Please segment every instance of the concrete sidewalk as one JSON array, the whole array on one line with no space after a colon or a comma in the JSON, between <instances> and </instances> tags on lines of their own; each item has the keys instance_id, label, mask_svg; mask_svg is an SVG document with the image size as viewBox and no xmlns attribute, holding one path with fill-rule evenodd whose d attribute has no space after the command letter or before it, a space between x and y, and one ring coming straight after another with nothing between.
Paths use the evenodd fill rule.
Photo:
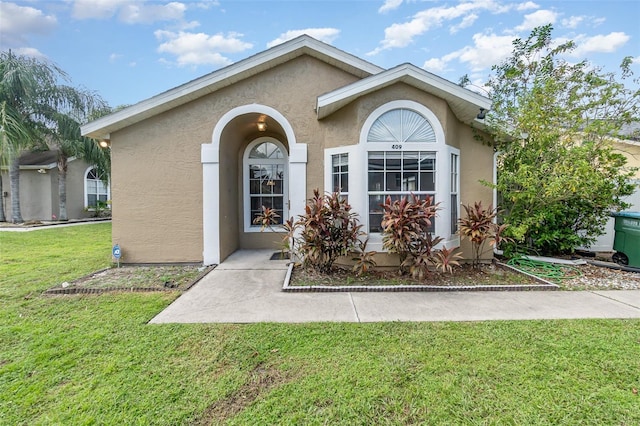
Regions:
<instances>
[{"instance_id":1,"label":"concrete sidewalk","mask_svg":"<svg viewBox=\"0 0 640 426\"><path fill-rule=\"evenodd\" d=\"M237 251L154 318L149 323L239 323L272 322L296 323L311 322L374 322L397 321L456 321L615 318L640 318L640 291L525 291L466 292L338 293L285 293L281 291L287 268L287 260L268 260L273 251L267 250Z\"/></svg>"}]
</instances>

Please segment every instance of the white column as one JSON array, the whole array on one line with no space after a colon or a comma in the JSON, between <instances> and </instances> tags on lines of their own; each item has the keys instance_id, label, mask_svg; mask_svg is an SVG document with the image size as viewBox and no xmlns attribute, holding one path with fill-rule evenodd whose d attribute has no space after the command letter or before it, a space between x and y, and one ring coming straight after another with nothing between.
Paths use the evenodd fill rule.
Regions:
<instances>
[{"instance_id":1,"label":"white column","mask_svg":"<svg viewBox=\"0 0 640 426\"><path fill-rule=\"evenodd\" d=\"M219 200L219 154L216 146L210 143L202 144L201 151L201 159L203 170L203 261L204 265L220 264L220 244L219 225L220 221Z\"/></svg>"},{"instance_id":2,"label":"white column","mask_svg":"<svg viewBox=\"0 0 640 426\"><path fill-rule=\"evenodd\" d=\"M307 144L297 143L291 147L289 162L289 199L290 203L289 216L295 219L300 215L304 213L306 202L306 188L307 166Z\"/></svg>"}]
</instances>

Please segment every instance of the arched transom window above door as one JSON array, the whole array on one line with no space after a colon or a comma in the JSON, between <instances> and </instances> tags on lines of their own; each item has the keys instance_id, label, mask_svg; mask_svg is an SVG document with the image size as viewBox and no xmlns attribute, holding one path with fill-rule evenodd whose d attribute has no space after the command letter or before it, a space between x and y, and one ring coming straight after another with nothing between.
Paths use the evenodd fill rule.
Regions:
<instances>
[{"instance_id":1,"label":"arched transom window above door","mask_svg":"<svg viewBox=\"0 0 640 426\"><path fill-rule=\"evenodd\" d=\"M244 211L245 231L251 231L260 230L260 226L253 224L254 219L261 214L264 208L273 209L279 216L276 224L282 224L288 212L287 151L282 143L272 138L259 138L248 145L245 151L243 165L244 195Z\"/></svg>"}]
</instances>

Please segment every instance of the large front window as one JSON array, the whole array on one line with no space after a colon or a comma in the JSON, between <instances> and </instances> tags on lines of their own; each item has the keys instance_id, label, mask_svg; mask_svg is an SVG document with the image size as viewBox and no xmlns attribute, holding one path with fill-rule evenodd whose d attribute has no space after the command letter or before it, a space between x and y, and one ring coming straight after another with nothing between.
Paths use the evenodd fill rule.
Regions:
<instances>
[{"instance_id":1,"label":"large front window","mask_svg":"<svg viewBox=\"0 0 640 426\"><path fill-rule=\"evenodd\" d=\"M381 223L383 216L382 206L388 196L393 201L413 195L428 200L440 207L436 216L432 221L431 232L443 238L443 244L450 248L460 244L455 232L460 198L460 185L459 150L455 147L456 141L452 141L451 145L446 144L444 130L435 114L425 106L410 100L395 100L380 106L367 117L361 129L358 144L337 146L325 149L325 174L324 185L325 191L340 191L342 197L348 195L348 202L358 214L372 249L378 251L384 250Z\"/></svg>"},{"instance_id":2,"label":"large front window","mask_svg":"<svg viewBox=\"0 0 640 426\"><path fill-rule=\"evenodd\" d=\"M369 232L380 233L383 211L381 206L389 196L394 201L413 194L422 198L429 197L435 201L436 193L436 164L437 152L428 149L436 144L436 134L429 120L415 110L406 108L395 108L382 113L372 124L367 135L367 166L368 216Z\"/></svg>"},{"instance_id":3,"label":"large front window","mask_svg":"<svg viewBox=\"0 0 640 426\"><path fill-rule=\"evenodd\" d=\"M421 198L430 197L435 197L436 179L436 162L435 153L426 151L368 151L368 185L369 207L369 232L381 232L381 224L383 211L381 206L389 195L393 201L413 194Z\"/></svg>"}]
</instances>

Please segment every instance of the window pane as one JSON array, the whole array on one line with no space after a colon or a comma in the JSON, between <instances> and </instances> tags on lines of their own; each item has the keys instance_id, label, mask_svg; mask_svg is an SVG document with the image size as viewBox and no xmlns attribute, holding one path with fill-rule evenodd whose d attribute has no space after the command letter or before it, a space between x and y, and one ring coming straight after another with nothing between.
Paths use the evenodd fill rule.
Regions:
<instances>
[{"instance_id":1,"label":"window pane","mask_svg":"<svg viewBox=\"0 0 640 426\"><path fill-rule=\"evenodd\" d=\"M404 152L403 159L403 168L405 171L408 170L418 170L419 163L418 160L419 156L418 152Z\"/></svg>"},{"instance_id":2,"label":"window pane","mask_svg":"<svg viewBox=\"0 0 640 426\"><path fill-rule=\"evenodd\" d=\"M273 190L274 194L277 194L282 195L283 193L283 181L281 180L275 180Z\"/></svg>"},{"instance_id":3,"label":"window pane","mask_svg":"<svg viewBox=\"0 0 640 426\"><path fill-rule=\"evenodd\" d=\"M457 194L452 194L451 197L451 234L455 234L457 231L458 226L457 222L458 218L458 198Z\"/></svg>"},{"instance_id":4,"label":"window pane","mask_svg":"<svg viewBox=\"0 0 640 426\"><path fill-rule=\"evenodd\" d=\"M425 158L423 155L423 157L420 164L420 169L423 170L431 170L431 171L435 170L435 158L432 158L430 155Z\"/></svg>"},{"instance_id":5,"label":"window pane","mask_svg":"<svg viewBox=\"0 0 640 426\"><path fill-rule=\"evenodd\" d=\"M418 185L417 186L418 178L418 173L414 172L408 173L405 172L403 175L402 188L403 191L410 191L414 192L417 191Z\"/></svg>"},{"instance_id":6,"label":"window pane","mask_svg":"<svg viewBox=\"0 0 640 426\"><path fill-rule=\"evenodd\" d=\"M369 152L368 161L368 168L370 171L375 170L384 170L384 152Z\"/></svg>"},{"instance_id":7,"label":"window pane","mask_svg":"<svg viewBox=\"0 0 640 426\"><path fill-rule=\"evenodd\" d=\"M369 183L368 185L369 191L382 191L384 187L384 173L369 172Z\"/></svg>"},{"instance_id":8,"label":"window pane","mask_svg":"<svg viewBox=\"0 0 640 426\"><path fill-rule=\"evenodd\" d=\"M420 175L420 191L435 191L435 174L432 172L421 172Z\"/></svg>"},{"instance_id":9,"label":"window pane","mask_svg":"<svg viewBox=\"0 0 640 426\"><path fill-rule=\"evenodd\" d=\"M399 172L392 172L386 174L386 183L385 190L388 191L400 191L401 189L401 175L403 175Z\"/></svg>"},{"instance_id":10,"label":"window pane","mask_svg":"<svg viewBox=\"0 0 640 426\"><path fill-rule=\"evenodd\" d=\"M374 233L378 233L382 232L381 222L382 220L382 216L383 215L379 214L370 213L369 216L369 231Z\"/></svg>"},{"instance_id":11,"label":"window pane","mask_svg":"<svg viewBox=\"0 0 640 426\"><path fill-rule=\"evenodd\" d=\"M389 170L401 170L402 168L402 153L400 152L387 152L386 155L386 169Z\"/></svg>"},{"instance_id":12,"label":"window pane","mask_svg":"<svg viewBox=\"0 0 640 426\"><path fill-rule=\"evenodd\" d=\"M349 190L348 177L348 173L342 173L341 176L341 182L342 192L348 192Z\"/></svg>"},{"instance_id":13,"label":"window pane","mask_svg":"<svg viewBox=\"0 0 640 426\"><path fill-rule=\"evenodd\" d=\"M253 159L258 158L281 159L285 157L279 147L273 143L269 142L263 142L252 149L248 157Z\"/></svg>"},{"instance_id":14,"label":"window pane","mask_svg":"<svg viewBox=\"0 0 640 426\"><path fill-rule=\"evenodd\" d=\"M97 198L95 194L88 194L87 196L88 206L95 207Z\"/></svg>"}]
</instances>

